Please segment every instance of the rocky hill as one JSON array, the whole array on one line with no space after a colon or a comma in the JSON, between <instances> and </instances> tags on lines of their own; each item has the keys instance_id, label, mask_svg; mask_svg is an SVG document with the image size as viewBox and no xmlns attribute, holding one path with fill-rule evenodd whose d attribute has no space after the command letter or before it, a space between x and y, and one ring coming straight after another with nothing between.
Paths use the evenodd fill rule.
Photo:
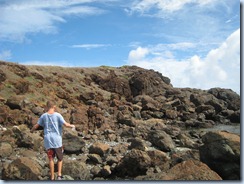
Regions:
<instances>
[{"instance_id":1,"label":"rocky hill","mask_svg":"<svg viewBox=\"0 0 244 184\"><path fill-rule=\"evenodd\" d=\"M240 96L229 89L214 88L207 90L184 88L174 88L170 82L170 79L157 72L133 66L111 67L105 66L90 68L68 68L53 66L27 66L14 63L0 61L0 116L1 138L0 142L1 178L7 180L15 179L38 180L48 179L48 166L43 146L42 129L31 135L30 129L44 111L44 107L47 100L55 100L59 111L64 117L66 121L76 125L76 132L65 129L63 139L65 150L65 158L63 172L67 180L71 179L80 180L122 180L126 179L141 180L203 180L240 179L240 136L226 131L205 131L204 128L210 128L220 124L229 125L240 125Z\"/></svg>"}]
</instances>

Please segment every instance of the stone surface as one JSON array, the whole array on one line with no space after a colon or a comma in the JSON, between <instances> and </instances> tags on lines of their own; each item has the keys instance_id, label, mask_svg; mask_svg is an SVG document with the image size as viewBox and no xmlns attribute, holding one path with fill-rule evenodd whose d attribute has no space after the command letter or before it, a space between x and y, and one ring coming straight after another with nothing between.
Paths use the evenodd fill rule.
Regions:
<instances>
[{"instance_id":1,"label":"stone surface","mask_svg":"<svg viewBox=\"0 0 244 184\"><path fill-rule=\"evenodd\" d=\"M108 151L109 151L110 147L109 145L103 143L97 142L90 146L89 151L89 153L92 153L90 154L94 153L99 155L103 157Z\"/></svg>"},{"instance_id":2,"label":"stone surface","mask_svg":"<svg viewBox=\"0 0 244 184\"><path fill-rule=\"evenodd\" d=\"M211 168L217 172L223 179L230 180L238 180L241 178L240 163L240 138L238 135L222 131L217 131L215 132L209 132L203 136L203 141L204 145L200 148L200 157L201 161L207 164Z\"/></svg>"},{"instance_id":3,"label":"stone surface","mask_svg":"<svg viewBox=\"0 0 244 184\"><path fill-rule=\"evenodd\" d=\"M10 144L6 142L0 142L0 151L1 149L0 156L1 158L5 158L11 155L13 151L13 149L11 145L12 144Z\"/></svg>"},{"instance_id":4,"label":"stone surface","mask_svg":"<svg viewBox=\"0 0 244 184\"><path fill-rule=\"evenodd\" d=\"M171 137L165 132L163 131L154 130L156 131L151 131L149 135L149 141L154 145L160 149L160 150L168 152L172 150L175 146L175 144Z\"/></svg>"},{"instance_id":5,"label":"stone surface","mask_svg":"<svg viewBox=\"0 0 244 184\"><path fill-rule=\"evenodd\" d=\"M64 175L68 175L72 177L75 180L89 180L90 178L90 173L85 163L77 161L78 160L72 161L73 160L69 160L65 162L63 166L63 173Z\"/></svg>"},{"instance_id":6,"label":"stone surface","mask_svg":"<svg viewBox=\"0 0 244 184\"><path fill-rule=\"evenodd\" d=\"M39 179L42 175L42 169L38 162L30 158L26 157L22 157L15 160L4 168L3 171L3 179L6 180L39 180Z\"/></svg>"},{"instance_id":7,"label":"stone surface","mask_svg":"<svg viewBox=\"0 0 244 184\"><path fill-rule=\"evenodd\" d=\"M134 149L133 149L124 156L121 160L116 169L118 173L119 176L125 176L127 175L133 177L145 174L147 170L151 164L151 159L146 152L140 150Z\"/></svg>"},{"instance_id":8,"label":"stone surface","mask_svg":"<svg viewBox=\"0 0 244 184\"><path fill-rule=\"evenodd\" d=\"M182 181L186 180L191 181L204 181L211 180L209 181L218 180L222 180L222 179L217 173L212 170L205 164L199 161L195 160L189 160L178 164L173 167L167 171L166 172L162 172L155 174L147 176L137 177L136 180L163 180L163 181L167 180L173 181L178 180Z\"/></svg>"}]
</instances>

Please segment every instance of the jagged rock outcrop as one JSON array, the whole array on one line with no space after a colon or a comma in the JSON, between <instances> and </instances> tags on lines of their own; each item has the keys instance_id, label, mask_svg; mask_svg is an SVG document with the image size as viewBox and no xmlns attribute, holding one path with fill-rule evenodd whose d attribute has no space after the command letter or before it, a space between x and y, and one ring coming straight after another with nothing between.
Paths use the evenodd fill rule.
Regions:
<instances>
[{"instance_id":1,"label":"jagged rock outcrop","mask_svg":"<svg viewBox=\"0 0 244 184\"><path fill-rule=\"evenodd\" d=\"M140 70L137 68L132 75L132 76L129 81L129 82L131 89L132 94L134 97L140 95L144 95L155 96L164 95L166 92L167 88L169 88L171 87L170 83L170 79L161 75L161 74L152 70L147 71L141 70Z\"/></svg>"}]
</instances>

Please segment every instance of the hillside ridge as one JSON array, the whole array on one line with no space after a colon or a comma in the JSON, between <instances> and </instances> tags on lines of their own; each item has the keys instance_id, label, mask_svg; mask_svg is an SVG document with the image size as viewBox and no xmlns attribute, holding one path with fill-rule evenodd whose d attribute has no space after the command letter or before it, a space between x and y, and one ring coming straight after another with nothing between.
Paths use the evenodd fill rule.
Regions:
<instances>
[{"instance_id":1,"label":"hillside ridge","mask_svg":"<svg viewBox=\"0 0 244 184\"><path fill-rule=\"evenodd\" d=\"M0 61L0 123L1 139L0 144L1 150L8 150L1 153L3 168L2 179L47 179L47 173L40 171L35 171L41 176L21 174L17 176L10 172L15 168L23 168L22 162L37 164L33 157L43 158L42 130L30 135L30 129L37 121L40 116L44 111L44 106L48 100L53 100L57 103L58 111L63 115L65 120L76 126L76 133L65 130L63 137L65 146L66 160L70 157L80 160L80 165L70 160L66 163L82 173L70 173L69 169L64 167L65 174L76 180L113 179L127 179L150 180L157 179L161 180L188 179L203 180L207 179L214 180L234 178L239 178L230 167L240 168L240 151L238 156L239 143L232 143L235 134L219 133L209 134L202 129L211 128L220 124L225 125L240 125L240 96L230 89L214 88L207 90L173 87L169 78L156 71L144 69L136 66L128 66L114 67L104 66L88 68L83 67L38 66L22 65L15 63ZM227 149L233 149L233 160L226 161L224 156L214 163L208 145L217 135L219 141L229 139L222 147L214 146L218 151ZM191 179L178 168L185 161L194 169L199 170L199 175L193 175ZM45 161L41 161L40 168L46 168ZM227 170L218 170L219 165ZM201 173L207 173L211 174L202 176ZM30 168L32 164L24 166ZM21 154L20 158L15 155ZM175 176L174 172L180 174Z\"/></svg>"}]
</instances>

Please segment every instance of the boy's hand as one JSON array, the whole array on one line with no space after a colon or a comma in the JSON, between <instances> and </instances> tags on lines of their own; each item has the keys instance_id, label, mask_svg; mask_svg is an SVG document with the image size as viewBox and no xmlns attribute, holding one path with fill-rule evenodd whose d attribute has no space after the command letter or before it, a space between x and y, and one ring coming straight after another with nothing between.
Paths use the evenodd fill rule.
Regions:
<instances>
[{"instance_id":1,"label":"boy's hand","mask_svg":"<svg viewBox=\"0 0 244 184\"><path fill-rule=\"evenodd\" d=\"M75 125L71 125L72 129L72 131L75 131Z\"/></svg>"}]
</instances>

